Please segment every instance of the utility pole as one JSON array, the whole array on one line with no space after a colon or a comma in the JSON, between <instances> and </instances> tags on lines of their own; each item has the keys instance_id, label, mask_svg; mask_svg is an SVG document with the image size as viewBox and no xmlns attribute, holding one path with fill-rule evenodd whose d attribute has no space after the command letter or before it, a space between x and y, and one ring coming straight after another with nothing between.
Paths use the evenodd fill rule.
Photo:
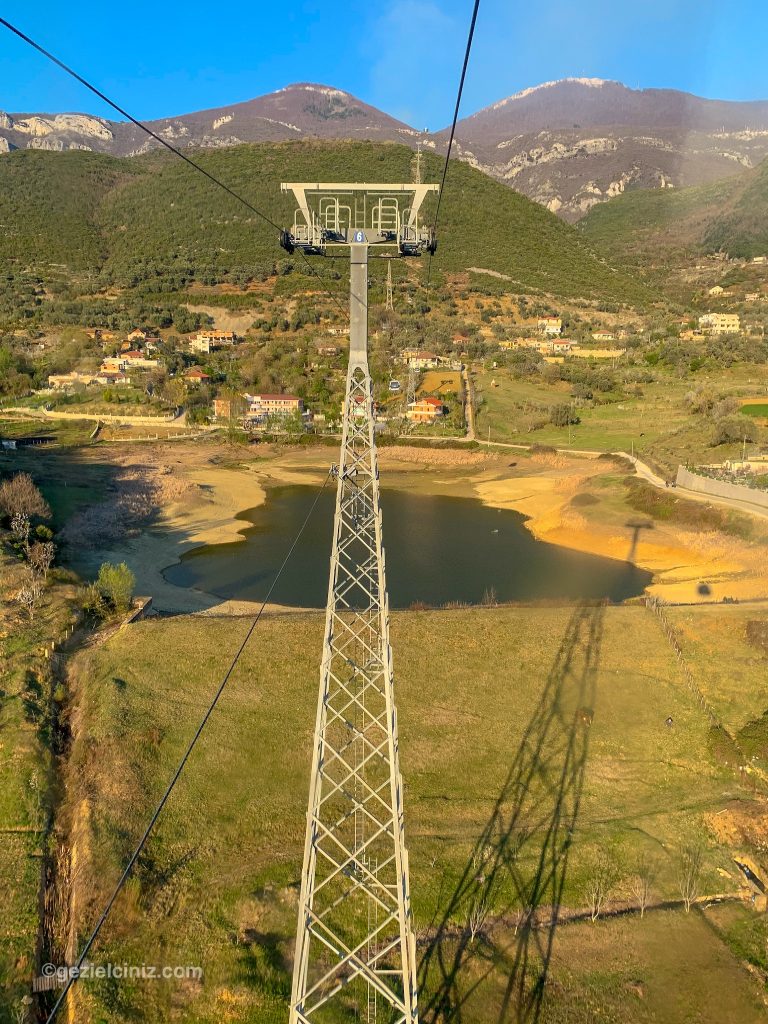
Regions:
<instances>
[{"instance_id":1,"label":"utility pole","mask_svg":"<svg viewBox=\"0 0 768 1024\"><path fill-rule=\"evenodd\" d=\"M435 245L433 236L418 227L418 209L433 185L283 184L295 194L299 206L292 230L282 232L283 246L321 255L329 245L350 248L350 342L330 571L313 752L290 1008L290 1024L322 1024L351 1017L374 1024L418 1024L415 948L411 914L408 861L404 837L403 785L399 767L397 714L395 705L372 386L368 362L368 258L370 245L396 245L401 255L411 255ZM401 193L411 193L405 212L400 210ZM338 197L352 194L352 200L340 206Z\"/></svg>"},{"instance_id":2,"label":"utility pole","mask_svg":"<svg viewBox=\"0 0 768 1024\"><path fill-rule=\"evenodd\" d=\"M387 311L393 311L393 292L392 271L391 269L392 265L391 260L388 263L387 290L386 291L386 303L385 307Z\"/></svg>"}]
</instances>

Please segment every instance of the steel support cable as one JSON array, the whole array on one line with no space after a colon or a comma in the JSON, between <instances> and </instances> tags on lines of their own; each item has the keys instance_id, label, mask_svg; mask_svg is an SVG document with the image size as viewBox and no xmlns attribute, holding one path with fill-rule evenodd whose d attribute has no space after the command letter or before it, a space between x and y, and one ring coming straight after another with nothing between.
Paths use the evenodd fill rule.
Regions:
<instances>
[{"instance_id":1,"label":"steel support cable","mask_svg":"<svg viewBox=\"0 0 768 1024\"><path fill-rule=\"evenodd\" d=\"M143 850L200 737L216 707L232 674L247 646L261 618L266 606L314 512L327 485L333 474L332 468L326 476L306 516L292 542L238 650L232 660L207 710L176 768L143 834L126 865L107 903L70 972L67 982L46 1019L46 1024L52 1024L58 1012L78 978L86 958L109 915L138 858Z\"/></svg>"},{"instance_id":2,"label":"steel support cable","mask_svg":"<svg viewBox=\"0 0 768 1024\"><path fill-rule=\"evenodd\" d=\"M441 183L433 225L433 237L436 237L437 225L446 182L447 174L456 128L473 39L479 8L480 0L474 0L474 4L457 95L447 152L444 164ZM430 253L428 266L427 287L429 287L431 277L432 259L433 254Z\"/></svg>"},{"instance_id":3,"label":"steel support cable","mask_svg":"<svg viewBox=\"0 0 768 1024\"><path fill-rule=\"evenodd\" d=\"M6 19L0 16L0 23L19 38L82 85L109 106L173 154L178 157L252 212L259 218L279 232L283 230L275 221L222 181L131 114L73 69ZM316 271L305 254L300 252L310 271L319 281L324 282L323 276ZM324 289L335 305L347 316L347 311L344 307L324 284Z\"/></svg>"}]
</instances>

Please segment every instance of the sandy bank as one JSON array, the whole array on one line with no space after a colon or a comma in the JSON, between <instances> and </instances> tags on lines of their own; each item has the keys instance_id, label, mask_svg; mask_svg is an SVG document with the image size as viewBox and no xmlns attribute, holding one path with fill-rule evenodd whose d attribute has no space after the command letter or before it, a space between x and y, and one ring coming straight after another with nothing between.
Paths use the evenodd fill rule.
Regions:
<instances>
[{"instance_id":1,"label":"sandy bank","mask_svg":"<svg viewBox=\"0 0 768 1024\"><path fill-rule=\"evenodd\" d=\"M573 496L587 488L591 479L607 472L605 463L563 460L535 476L500 477L489 474L475 482L474 491L480 499L490 506L516 510L528 517L525 526L540 540L600 556L630 561L654 574L654 580L648 591L673 602L713 602L729 597L745 600L768 597L768 579L760 557L752 546L736 538L713 532L699 533L649 519L624 508L616 508L616 514L590 513L589 507L582 512L571 504Z\"/></svg>"}]
</instances>

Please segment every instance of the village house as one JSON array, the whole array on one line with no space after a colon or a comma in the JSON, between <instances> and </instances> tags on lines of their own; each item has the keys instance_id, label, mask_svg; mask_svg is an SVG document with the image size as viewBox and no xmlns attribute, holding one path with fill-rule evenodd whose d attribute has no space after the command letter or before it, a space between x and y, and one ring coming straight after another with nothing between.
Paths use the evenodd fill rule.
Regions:
<instances>
[{"instance_id":1,"label":"village house","mask_svg":"<svg viewBox=\"0 0 768 1024\"><path fill-rule=\"evenodd\" d=\"M86 336L93 340L105 343L114 341L116 337L114 333L100 328L90 328L86 330Z\"/></svg>"},{"instance_id":2,"label":"village house","mask_svg":"<svg viewBox=\"0 0 768 1024\"><path fill-rule=\"evenodd\" d=\"M121 386L130 385L131 379L123 370L108 370L102 369L95 379L96 383L108 386Z\"/></svg>"},{"instance_id":3,"label":"village house","mask_svg":"<svg viewBox=\"0 0 768 1024\"><path fill-rule=\"evenodd\" d=\"M402 352L402 357L409 367L420 370L429 369L434 369L444 364L448 360L445 360L433 352L411 349L407 349Z\"/></svg>"},{"instance_id":4,"label":"village house","mask_svg":"<svg viewBox=\"0 0 768 1024\"><path fill-rule=\"evenodd\" d=\"M340 351L339 347L335 344L321 343L323 342L317 344L317 351L318 355L332 357L339 355Z\"/></svg>"},{"instance_id":5,"label":"village house","mask_svg":"<svg viewBox=\"0 0 768 1024\"><path fill-rule=\"evenodd\" d=\"M768 256L763 255L761 256L756 256L752 258L752 264L756 264L760 265L768 263Z\"/></svg>"},{"instance_id":6,"label":"village house","mask_svg":"<svg viewBox=\"0 0 768 1024\"><path fill-rule=\"evenodd\" d=\"M417 423L434 423L437 418L444 415L445 409L443 403L439 398L428 396L423 398L419 398L408 405L406 416L409 421Z\"/></svg>"},{"instance_id":7,"label":"village house","mask_svg":"<svg viewBox=\"0 0 768 1024\"><path fill-rule=\"evenodd\" d=\"M501 349L506 350L513 350L523 348L530 348L539 351L542 347L547 347L550 343L539 338L532 338L516 338L502 341L500 344Z\"/></svg>"},{"instance_id":8,"label":"village house","mask_svg":"<svg viewBox=\"0 0 768 1024\"><path fill-rule=\"evenodd\" d=\"M48 376L48 388L55 390L63 390L80 386L88 386L97 380L96 375L92 374L81 373L77 371L73 371L63 374L53 374Z\"/></svg>"},{"instance_id":9,"label":"village house","mask_svg":"<svg viewBox=\"0 0 768 1024\"><path fill-rule=\"evenodd\" d=\"M713 296L718 296L723 294L725 290L722 286L716 285L708 289L708 295Z\"/></svg>"},{"instance_id":10,"label":"village house","mask_svg":"<svg viewBox=\"0 0 768 1024\"><path fill-rule=\"evenodd\" d=\"M746 292L745 295L745 302L754 302L759 301L760 297L760 292Z\"/></svg>"},{"instance_id":11,"label":"village house","mask_svg":"<svg viewBox=\"0 0 768 1024\"><path fill-rule=\"evenodd\" d=\"M600 330L592 333L592 339L599 342L611 342L615 340L615 336L613 332L604 330Z\"/></svg>"},{"instance_id":12,"label":"village house","mask_svg":"<svg viewBox=\"0 0 768 1024\"><path fill-rule=\"evenodd\" d=\"M160 365L157 360L148 358L142 351L134 349L121 353L119 358L124 364L123 368L148 369L156 368Z\"/></svg>"},{"instance_id":13,"label":"village house","mask_svg":"<svg viewBox=\"0 0 768 1024\"><path fill-rule=\"evenodd\" d=\"M349 333L349 329L346 327L328 327L327 333L332 336L344 336Z\"/></svg>"},{"instance_id":14,"label":"village house","mask_svg":"<svg viewBox=\"0 0 768 1024\"><path fill-rule=\"evenodd\" d=\"M553 316L546 316L538 319L537 324L537 328L539 332L548 336L559 336L562 332L562 318Z\"/></svg>"},{"instance_id":15,"label":"village house","mask_svg":"<svg viewBox=\"0 0 768 1024\"><path fill-rule=\"evenodd\" d=\"M246 420L252 422L264 422L270 417L285 417L296 414L303 414L304 408L302 399L297 396L288 394L263 394L255 395L245 394L246 406Z\"/></svg>"},{"instance_id":16,"label":"village house","mask_svg":"<svg viewBox=\"0 0 768 1024\"><path fill-rule=\"evenodd\" d=\"M207 354L225 347L231 347L237 344L239 339L234 332L213 330L199 331L194 338L190 340L190 349L195 352Z\"/></svg>"},{"instance_id":17,"label":"village house","mask_svg":"<svg viewBox=\"0 0 768 1024\"><path fill-rule=\"evenodd\" d=\"M728 313L708 313L699 317L698 322L700 328L711 334L731 334L740 332L740 319L738 314Z\"/></svg>"},{"instance_id":18,"label":"village house","mask_svg":"<svg viewBox=\"0 0 768 1024\"><path fill-rule=\"evenodd\" d=\"M148 333L142 329L136 328L127 335L127 340L132 343L140 342L141 343L145 342L148 336Z\"/></svg>"},{"instance_id":19,"label":"village house","mask_svg":"<svg viewBox=\"0 0 768 1024\"><path fill-rule=\"evenodd\" d=\"M194 386L209 383L211 379L210 375L205 372L198 366L192 366L184 372L184 378L187 383Z\"/></svg>"},{"instance_id":20,"label":"village house","mask_svg":"<svg viewBox=\"0 0 768 1024\"><path fill-rule=\"evenodd\" d=\"M556 355L566 355L570 353L575 344L573 340L560 338L561 339L553 339L550 344L552 353Z\"/></svg>"}]
</instances>

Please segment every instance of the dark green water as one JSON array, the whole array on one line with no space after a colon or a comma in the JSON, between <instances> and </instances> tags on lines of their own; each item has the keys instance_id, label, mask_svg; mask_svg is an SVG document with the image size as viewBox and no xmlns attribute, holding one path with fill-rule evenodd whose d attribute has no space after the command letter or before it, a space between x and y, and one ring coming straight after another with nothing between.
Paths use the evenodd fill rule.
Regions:
<instances>
[{"instance_id":1,"label":"dark green water","mask_svg":"<svg viewBox=\"0 0 768 1024\"><path fill-rule=\"evenodd\" d=\"M437 606L452 601L479 603L492 587L499 601L526 601L545 598L609 598L617 602L641 593L652 575L626 562L589 555L537 541L524 526L522 514L489 508L474 499L419 495L404 490L382 490L384 540L391 608L404 608L418 601ZM165 570L165 579L178 586L195 588L225 599L262 600L318 492L311 486L285 486L269 490L266 504L240 516L249 526L243 530L245 541L197 548L185 555L180 563ZM270 600L290 606L324 607L326 602L335 492L328 487Z\"/></svg>"}]
</instances>

